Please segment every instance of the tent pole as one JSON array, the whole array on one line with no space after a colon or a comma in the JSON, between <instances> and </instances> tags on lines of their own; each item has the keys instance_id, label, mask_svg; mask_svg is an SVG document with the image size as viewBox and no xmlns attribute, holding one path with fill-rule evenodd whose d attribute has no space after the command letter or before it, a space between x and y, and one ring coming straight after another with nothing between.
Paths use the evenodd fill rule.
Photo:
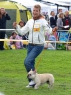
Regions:
<instances>
[{"instance_id":1,"label":"tent pole","mask_svg":"<svg viewBox=\"0 0 71 95\"><path fill-rule=\"evenodd\" d=\"M70 6L68 6L68 11L70 8Z\"/></svg>"},{"instance_id":2,"label":"tent pole","mask_svg":"<svg viewBox=\"0 0 71 95\"><path fill-rule=\"evenodd\" d=\"M57 7L57 15L58 13L58 9L59 5L57 4L56 3Z\"/></svg>"}]
</instances>

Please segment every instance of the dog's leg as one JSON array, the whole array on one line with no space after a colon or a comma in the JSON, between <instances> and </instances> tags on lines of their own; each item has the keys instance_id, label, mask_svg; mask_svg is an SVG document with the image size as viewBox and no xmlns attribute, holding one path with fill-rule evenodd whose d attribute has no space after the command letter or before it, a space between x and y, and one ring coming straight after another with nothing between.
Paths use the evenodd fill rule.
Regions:
<instances>
[{"instance_id":1,"label":"dog's leg","mask_svg":"<svg viewBox=\"0 0 71 95\"><path fill-rule=\"evenodd\" d=\"M51 81L48 83L48 88L51 89L52 89L54 83Z\"/></svg>"},{"instance_id":2,"label":"dog's leg","mask_svg":"<svg viewBox=\"0 0 71 95\"><path fill-rule=\"evenodd\" d=\"M36 86L35 84L34 89L38 89L40 85L40 83L36 83Z\"/></svg>"}]
</instances>

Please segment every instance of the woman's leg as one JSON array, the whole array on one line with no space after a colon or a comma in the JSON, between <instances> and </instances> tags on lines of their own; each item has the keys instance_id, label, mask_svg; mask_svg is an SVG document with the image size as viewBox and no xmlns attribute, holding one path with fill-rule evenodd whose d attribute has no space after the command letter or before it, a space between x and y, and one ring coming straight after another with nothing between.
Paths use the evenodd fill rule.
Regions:
<instances>
[{"instance_id":1,"label":"woman's leg","mask_svg":"<svg viewBox=\"0 0 71 95\"><path fill-rule=\"evenodd\" d=\"M26 68L27 72L29 72L32 68L33 72L35 69L34 64L35 66L35 58L40 54L44 47L45 46L35 46L29 45L28 47L28 51L27 56L24 62L24 64ZM30 86L34 87L35 84L33 80L32 82L32 80L28 78L29 83L30 82L28 86L25 87L30 87Z\"/></svg>"},{"instance_id":2,"label":"woman's leg","mask_svg":"<svg viewBox=\"0 0 71 95\"><path fill-rule=\"evenodd\" d=\"M34 70L35 70L35 66L34 68L35 63L35 59L42 51L44 47L45 46L36 46L38 45L34 46L29 45L28 48L28 52L30 50L30 51L27 55L26 60L25 58L24 64L26 68L26 69L28 73L31 69ZM31 48L31 51L30 49Z\"/></svg>"}]
</instances>

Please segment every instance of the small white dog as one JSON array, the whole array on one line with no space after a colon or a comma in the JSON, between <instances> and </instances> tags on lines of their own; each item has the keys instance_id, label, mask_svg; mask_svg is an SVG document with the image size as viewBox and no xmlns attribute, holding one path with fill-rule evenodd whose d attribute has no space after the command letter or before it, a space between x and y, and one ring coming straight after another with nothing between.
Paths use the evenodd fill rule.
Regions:
<instances>
[{"instance_id":1,"label":"small white dog","mask_svg":"<svg viewBox=\"0 0 71 95\"><path fill-rule=\"evenodd\" d=\"M54 82L54 76L53 75L48 73L43 74L39 74L35 72L37 71L33 71L31 70L28 74L28 78L32 79L35 83L34 89L38 89L41 84L47 83L49 85L48 88L51 88L53 86Z\"/></svg>"}]
</instances>

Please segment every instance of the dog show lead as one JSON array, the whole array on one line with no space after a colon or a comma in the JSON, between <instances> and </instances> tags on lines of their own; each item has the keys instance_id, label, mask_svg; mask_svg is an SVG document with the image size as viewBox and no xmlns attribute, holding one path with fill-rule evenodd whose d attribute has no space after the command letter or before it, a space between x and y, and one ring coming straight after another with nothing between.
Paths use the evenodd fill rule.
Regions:
<instances>
[{"instance_id":1,"label":"dog show lead","mask_svg":"<svg viewBox=\"0 0 71 95\"><path fill-rule=\"evenodd\" d=\"M25 26L21 28L19 26L15 21L13 24L13 26L20 35L26 35L24 34L29 33L28 37L29 41L27 53L27 56L24 62L25 67L27 71L27 73L32 69L34 72L35 68L35 58L41 53L44 48L45 38L45 32L48 32L50 35L52 32L52 28L50 27L45 19L41 14L41 6L39 5L35 5L33 9L32 15L32 19L31 19L28 21L27 22ZM31 80L31 79L27 79L29 80L29 85L25 87L33 87L34 83L35 85L34 81Z\"/></svg>"}]
</instances>

